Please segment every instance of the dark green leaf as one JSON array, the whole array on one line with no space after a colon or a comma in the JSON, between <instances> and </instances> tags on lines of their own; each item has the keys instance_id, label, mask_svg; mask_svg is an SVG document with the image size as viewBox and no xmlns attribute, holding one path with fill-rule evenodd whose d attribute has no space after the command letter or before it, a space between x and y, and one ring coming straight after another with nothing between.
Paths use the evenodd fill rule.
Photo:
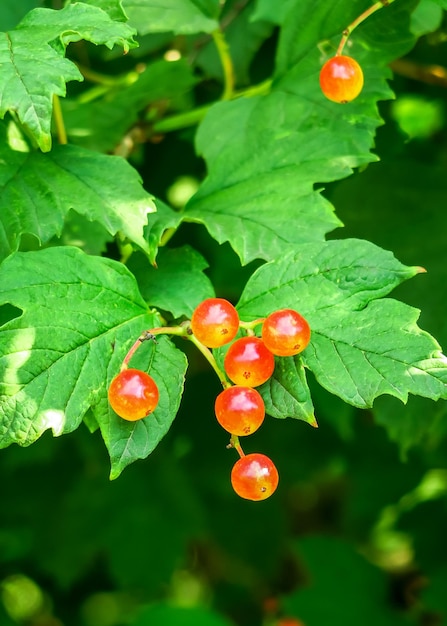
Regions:
<instances>
[{"instance_id":1,"label":"dark green leaf","mask_svg":"<svg viewBox=\"0 0 447 626\"><path fill-rule=\"evenodd\" d=\"M49 151L51 147L51 139L50 126L54 95L65 96L66 90L65 83L72 80L82 80L82 76L76 66L63 56L68 43L85 39L96 44L103 44L110 48L117 44L122 45L125 51L138 44L132 39L134 31L124 23L114 21L101 9L81 3L76 3L58 11L38 8L28 13L15 30L0 34L0 63L2 67L4 86L0 96L0 118L8 111L16 113L20 121L35 139L42 151Z\"/></svg>"},{"instance_id":2,"label":"dark green leaf","mask_svg":"<svg viewBox=\"0 0 447 626\"><path fill-rule=\"evenodd\" d=\"M184 246L180 248L161 248L157 258L157 268L152 267L143 255L133 255L129 261L128 266L135 276L138 282L141 294L149 305L170 312L176 318L183 316L191 317L193 311L199 302L215 295L212 284L203 272L209 266L199 253L189 246Z\"/></svg>"},{"instance_id":3,"label":"dark green leaf","mask_svg":"<svg viewBox=\"0 0 447 626\"><path fill-rule=\"evenodd\" d=\"M0 154L6 165L0 183L0 200L3 207L1 217L0 250L3 258L18 248L22 233L34 234L42 243L61 233L65 217L71 208L91 220L95 220L105 227L112 236L119 232L148 252L148 244L143 236L148 214L156 210L151 197L144 191L138 174L123 158L103 155L73 146L56 146L49 155L38 152L20 152L9 148L4 134L5 142L0 144Z\"/></svg>"},{"instance_id":4,"label":"dark green leaf","mask_svg":"<svg viewBox=\"0 0 447 626\"><path fill-rule=\"evenodd\" d=\"M409 393L436 399L447 396L447 360L436 341L429 334L417 328L418 311L392 299L376 300L391 291L393 287L416 274L419 268L402 266L392 255L369 243L358 240L346 240L303 245L298 253L287 255L258 269L249 281L237 307L242 318L255 319L281 307L297 309L308 320L312 330L311 342L302 355L304 365L312 370L320 384L349 403L363 408L370 407L377 396L384 394L393 395L405 402Z\"/></svg>"},{"instance_id":5,"label":"dark green leaf","mask_svg":"<svg viewBox=\"0 0 447 626\"><path fill-rule=\"evenodd\" d=\"M299 357L291 357L287 358L277 358L275 364L275 370L273 376L263 385L258 390L263 397L267 414L277 418L284 418L289 417L299 419L307 422L313 426L317 426L314 414L314 410L311 395L307 384L305 370Z\"/></svg>"},{"instance_id":6,"label":"dark green leaf","mask_svg":"<svg viewBox=\"0 0 447 626\"><path fill-rule=\"evenodd\" d=\"M123 265L107 259L87 256L78 249L67 247L15 254L7 259L0 268L1 303L10 303L23 311L22 315L3 326L0 334L2 378L0 392L1 448L11 444L28 445L40 437L50 427L55 435L71 432L78 427L89 406L93 407L96 419L100 426L112 461L112 477L116 477L127 464L148 454L169 428L180 401L186 358L166 340L160 341L141 368L153 372L160 390L160 404L149 418L157 426L151 429L146 417L136 425L125 423L112 412L107 403L107 384L119 370L119 366L129 348L143 331L157 324L155 317L149 314L133 277Z\"/></svg>"}]
</instances>

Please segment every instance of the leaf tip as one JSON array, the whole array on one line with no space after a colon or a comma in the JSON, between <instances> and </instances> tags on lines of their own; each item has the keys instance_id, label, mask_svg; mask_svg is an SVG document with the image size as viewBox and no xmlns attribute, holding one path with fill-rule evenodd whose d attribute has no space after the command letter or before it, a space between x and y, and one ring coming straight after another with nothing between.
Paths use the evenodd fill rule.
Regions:
<instances>
[{"instance_id":1,"label":"leaf tip","mask_svg":"<svg viewBox=\"0 0 447 626\"><path fill-rule=\"evenodd\" d=\"M427 273L427 269L421 266L416 266L415 269L417 274L423 273Z\"/></svg>"},{"instance_id":2,"label":"leaf tip","mask_svg":"<svg viewBox=\"0 0 447 626\"><path fill-rule=\"evenodd\" d=\"M318 428L319 427L316 419L314 415L312 415L311 417L310 415L309 422L308 420L309 425L313 427L314 428Z\"/></svg>"}]
</instances>

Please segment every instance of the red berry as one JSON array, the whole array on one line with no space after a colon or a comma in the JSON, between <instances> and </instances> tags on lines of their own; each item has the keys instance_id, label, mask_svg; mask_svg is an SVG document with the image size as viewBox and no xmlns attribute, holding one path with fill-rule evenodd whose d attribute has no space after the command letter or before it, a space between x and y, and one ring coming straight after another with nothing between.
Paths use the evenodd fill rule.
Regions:
<instances>
[{"instance_id":1,"label":"red berry","mask_svg":"<svg viewBox=\"0 0 447 626\"><path fill-rule=\"evenodd\" d=\"M252 387L256 387L267 381L273 373L275 364L273 355L266 347L262 339L252 336L247 336L238 339L232 344L225 355L224 366L226 372L231 381L237 385Z\"/></svg>"},{"instance_id":2,"label":"red berry","mask_svg":"<svg viewBox=\"0 0 447 626\"><path fill-rule=\"evenodd\" d=\"M270 314L265 320L262 327L262 338L266 346L274 355L281 356L292 356L298 354L306 348L310 340L311 331L308 322L297 312L291 309L281 309Z\"/></svg>"},{"instance_id":3,"label":"red berry","mask_svg":"<svg viewBox=\"0 0 447 626\"><path fill-rule=\"evenodd\" d=\"M265 416L265 408L263 400L260 394L254 388L239 386L232 386L221 392L217 397L215 403L215 411L216 417L221 426L230 433L238 436L242 436L250 434L254 432L259 428L263 421Z\"/></svg>"},{"instance_id":4,"label":"red berry","mask_svg":"<svg viewBox=\"0 0 447 626\"><path fill-rule=\"evenodd\" d=\"M237 333L239 328L239 317L237 312L233 305L225 299L219 298L210 298L201 302L194 311L191 320L191 328L194 335L201 343L210 348L216 348L226 344L233 340Z\"/></svg>"},{"instance_id":5,"label":"red berry","mask_svg":"<svg viewBox=\"0 0 447 626\"><path fill-rule=\"evenodd\" d=\"M363 87L364 81L362 69L356 60L348 56L336 55L328 60L323 66L320 72L320 84L323 94L330 100L340 103L348 103L359 95Z\"/></svg>"},{"instance_id":6,"label":"red berry","mask_svg":"<svg viewBox=\"0 0 447 626\"><path fill-rule=\"evenodd\" d=\"M129 421L136 421L145 417L149 414L154 411L158 403L159 397L158 387L152 377L140 370L130 368L122 371L116 375L109 386L108 395L109 402L113 410L122 418Z\"/></svg>"},{"instance_id":7,"label":"red berry","mask_svg":"<svg viewBox=\"0 0 447 626\"><path fill-rule=\"evenodd\" d=\"M241 497L250 500L263 500L272 495L278 486L279 478L278 472L274 464L268 456L258 453L253 453L242 457L236 462L232 469L231 476L231 481L234 491Z\"/></svg>"}]
</instances>

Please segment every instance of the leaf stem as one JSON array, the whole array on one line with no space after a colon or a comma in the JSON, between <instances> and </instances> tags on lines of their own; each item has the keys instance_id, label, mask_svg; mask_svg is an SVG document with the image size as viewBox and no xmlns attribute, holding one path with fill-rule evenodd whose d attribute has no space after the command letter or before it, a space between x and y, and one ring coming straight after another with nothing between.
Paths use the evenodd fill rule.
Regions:
<instances>
[{"instance_id":1,"label":"leaf stem","mask_svg":"<svg viewBox=\"0 0 447 626\"><path fill-rule=\"evenodd\" d=\"M155 134L175 131L190 127L200 123L215 102L210 103L189 111L171 116L153 123L152 130ZM273 81L269 79L263 82L240 91L233 92L231 100L244 97L255 97L259 95L265 95L269 93Z\"/></svg>"},{"instance_id":2,"label":"leaf stem","mask_svg":"<svg viewBox=\"0 0 447 626\"><path fill-rule=\"evenodd\" d=\"M55 93L53 96L53 110L54 118L58 140L60 145L66 145L68 142L62 111L59 98Z\"/></svg>"},{"instance_id":3,"label":"leaf stem","mask_svg":"<svg viewBox=\"0 0 447 626\"><path fill-rule=\"evenodd\" d=\"M235 448L241 458L245 456L245 454L241 446L238 436L232 434L230 440L230 442L227 448Z\"/></svg>"},{"instance_id":4,"label":"leaf stem","mask_svg":"<svg viewBox=\"0 0 447 626\"><path fill-rule=\"evenodd\" d=\"M371 15L382 8L387 7L395 1L393 0L379 0L366 10L360 15L349 25L345 29L336 52L336 56L341 55L346 44L350 36L355 29L365 20Z\"/></svg>"},{"instance_id":5,"label":"leaf stem","mask_svg":"<svg viewBox=\"0 0 447 626\"><path fill-rule=\"evenodd\" d=\"M234 83L235 83L233 62L229 50L229 48L222 30L216 29L211 33L221 62L224 76L224 90L222 96L222 100L228 100L232 98L234 91Z\"/></svg>"}]
</instances>

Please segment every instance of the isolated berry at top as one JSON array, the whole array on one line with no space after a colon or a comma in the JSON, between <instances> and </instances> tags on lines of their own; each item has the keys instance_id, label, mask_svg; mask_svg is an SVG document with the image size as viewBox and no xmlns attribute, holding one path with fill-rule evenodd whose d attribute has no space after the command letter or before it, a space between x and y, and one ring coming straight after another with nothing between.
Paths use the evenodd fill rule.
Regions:
<instances>
[{"instance_id":1,"label":"isolated berry at top","mask_svg":"<svg viewBox=\"0 0 447 626\"><path fill-rule=\"evenodd\" d=\"M249 435L257 430L263 422L265 415L265 409L264 402L259 392L252 388L241 386L232 386L221 392L217 397L215 403L215 411L216 417L221 426L230 433L239 436Z\"/></svg>"},{"instance_id":2,"label":"isolated berry at top","mask_svg":"<svg viewBox=\"0 0 447 626\"><path fill-rule=\"evenodd\" d=\"M267 349L262 339L254 336L247 336L238 339L232 344L225 355L224 364L224 368L231 381L237 385L252 387L256 387L267 381L273 373L275 365L273 353Z\"/></svg>"},{"instance_id":3,"label":"isolated berry at top","mask_svg":"<svg viewBox=\"0 0 447 626\"><path fill-rule=\"evenodd\" d=\"M293 309L280 309L270 314L263 323L262 330L262 338L266 346L274 355L281 356L293 356L303 351L307 346L310 340L311 332L310 327L306 319Z\"/></svg>"},{"instance_id":4,"label":"isolated berry at top","mask_svg":"<svg viewBox=\"0 0 447 626\"><path fill-rule=\"evenodd\" d=\"M117 374L109 386L108 395L109 402L113 410L122 418L129 421L136 421L145 417L154 411L158 403L159 397L159 393L157 385L151 376L144 372L136 369L129 368L124 370Z\"/></svg>"},{"instance_id":5,"label":"isolated berry at top","mask_svg":"<svg viewBox=\"0 0 447 626\"><path fill-rule=\"evenodd\" d=\"M239 317L237 312L233 305L225 299L219 298L210 298L201 302L194 311L191 320L191 328L194 335L201 343L210 348L216 348L226 344L233 340L237 333L239 328Z\"/></svg>"},{"instance_id":6,"label":"isolated berry at top","mask_svg":"<svg viewBox=\"0 0 447 626\"><path fill-rule=\"evenodd\" d=\"M348 56L336 55L328 60L323 66L320 72L320 85L323 93L328 99L338 103L347 103L351 101L359 95L363 87L364 81L362 69L356 60Z\"/></svg>"},{"instance_id":7,"label":"isolated berry at top","mask_svg":"<svg viewBox=\"0 0 447 626\"><path fill-rule=\"evenodd\" d=\"M279 480L279 476L276 467L268 456L258 453L254 453L243 456L239 459L232 468L231 477L231 481L234 491L242 498L256 501L263 500L271 496L277 488Z\"/></svg>"}]
</instances>

